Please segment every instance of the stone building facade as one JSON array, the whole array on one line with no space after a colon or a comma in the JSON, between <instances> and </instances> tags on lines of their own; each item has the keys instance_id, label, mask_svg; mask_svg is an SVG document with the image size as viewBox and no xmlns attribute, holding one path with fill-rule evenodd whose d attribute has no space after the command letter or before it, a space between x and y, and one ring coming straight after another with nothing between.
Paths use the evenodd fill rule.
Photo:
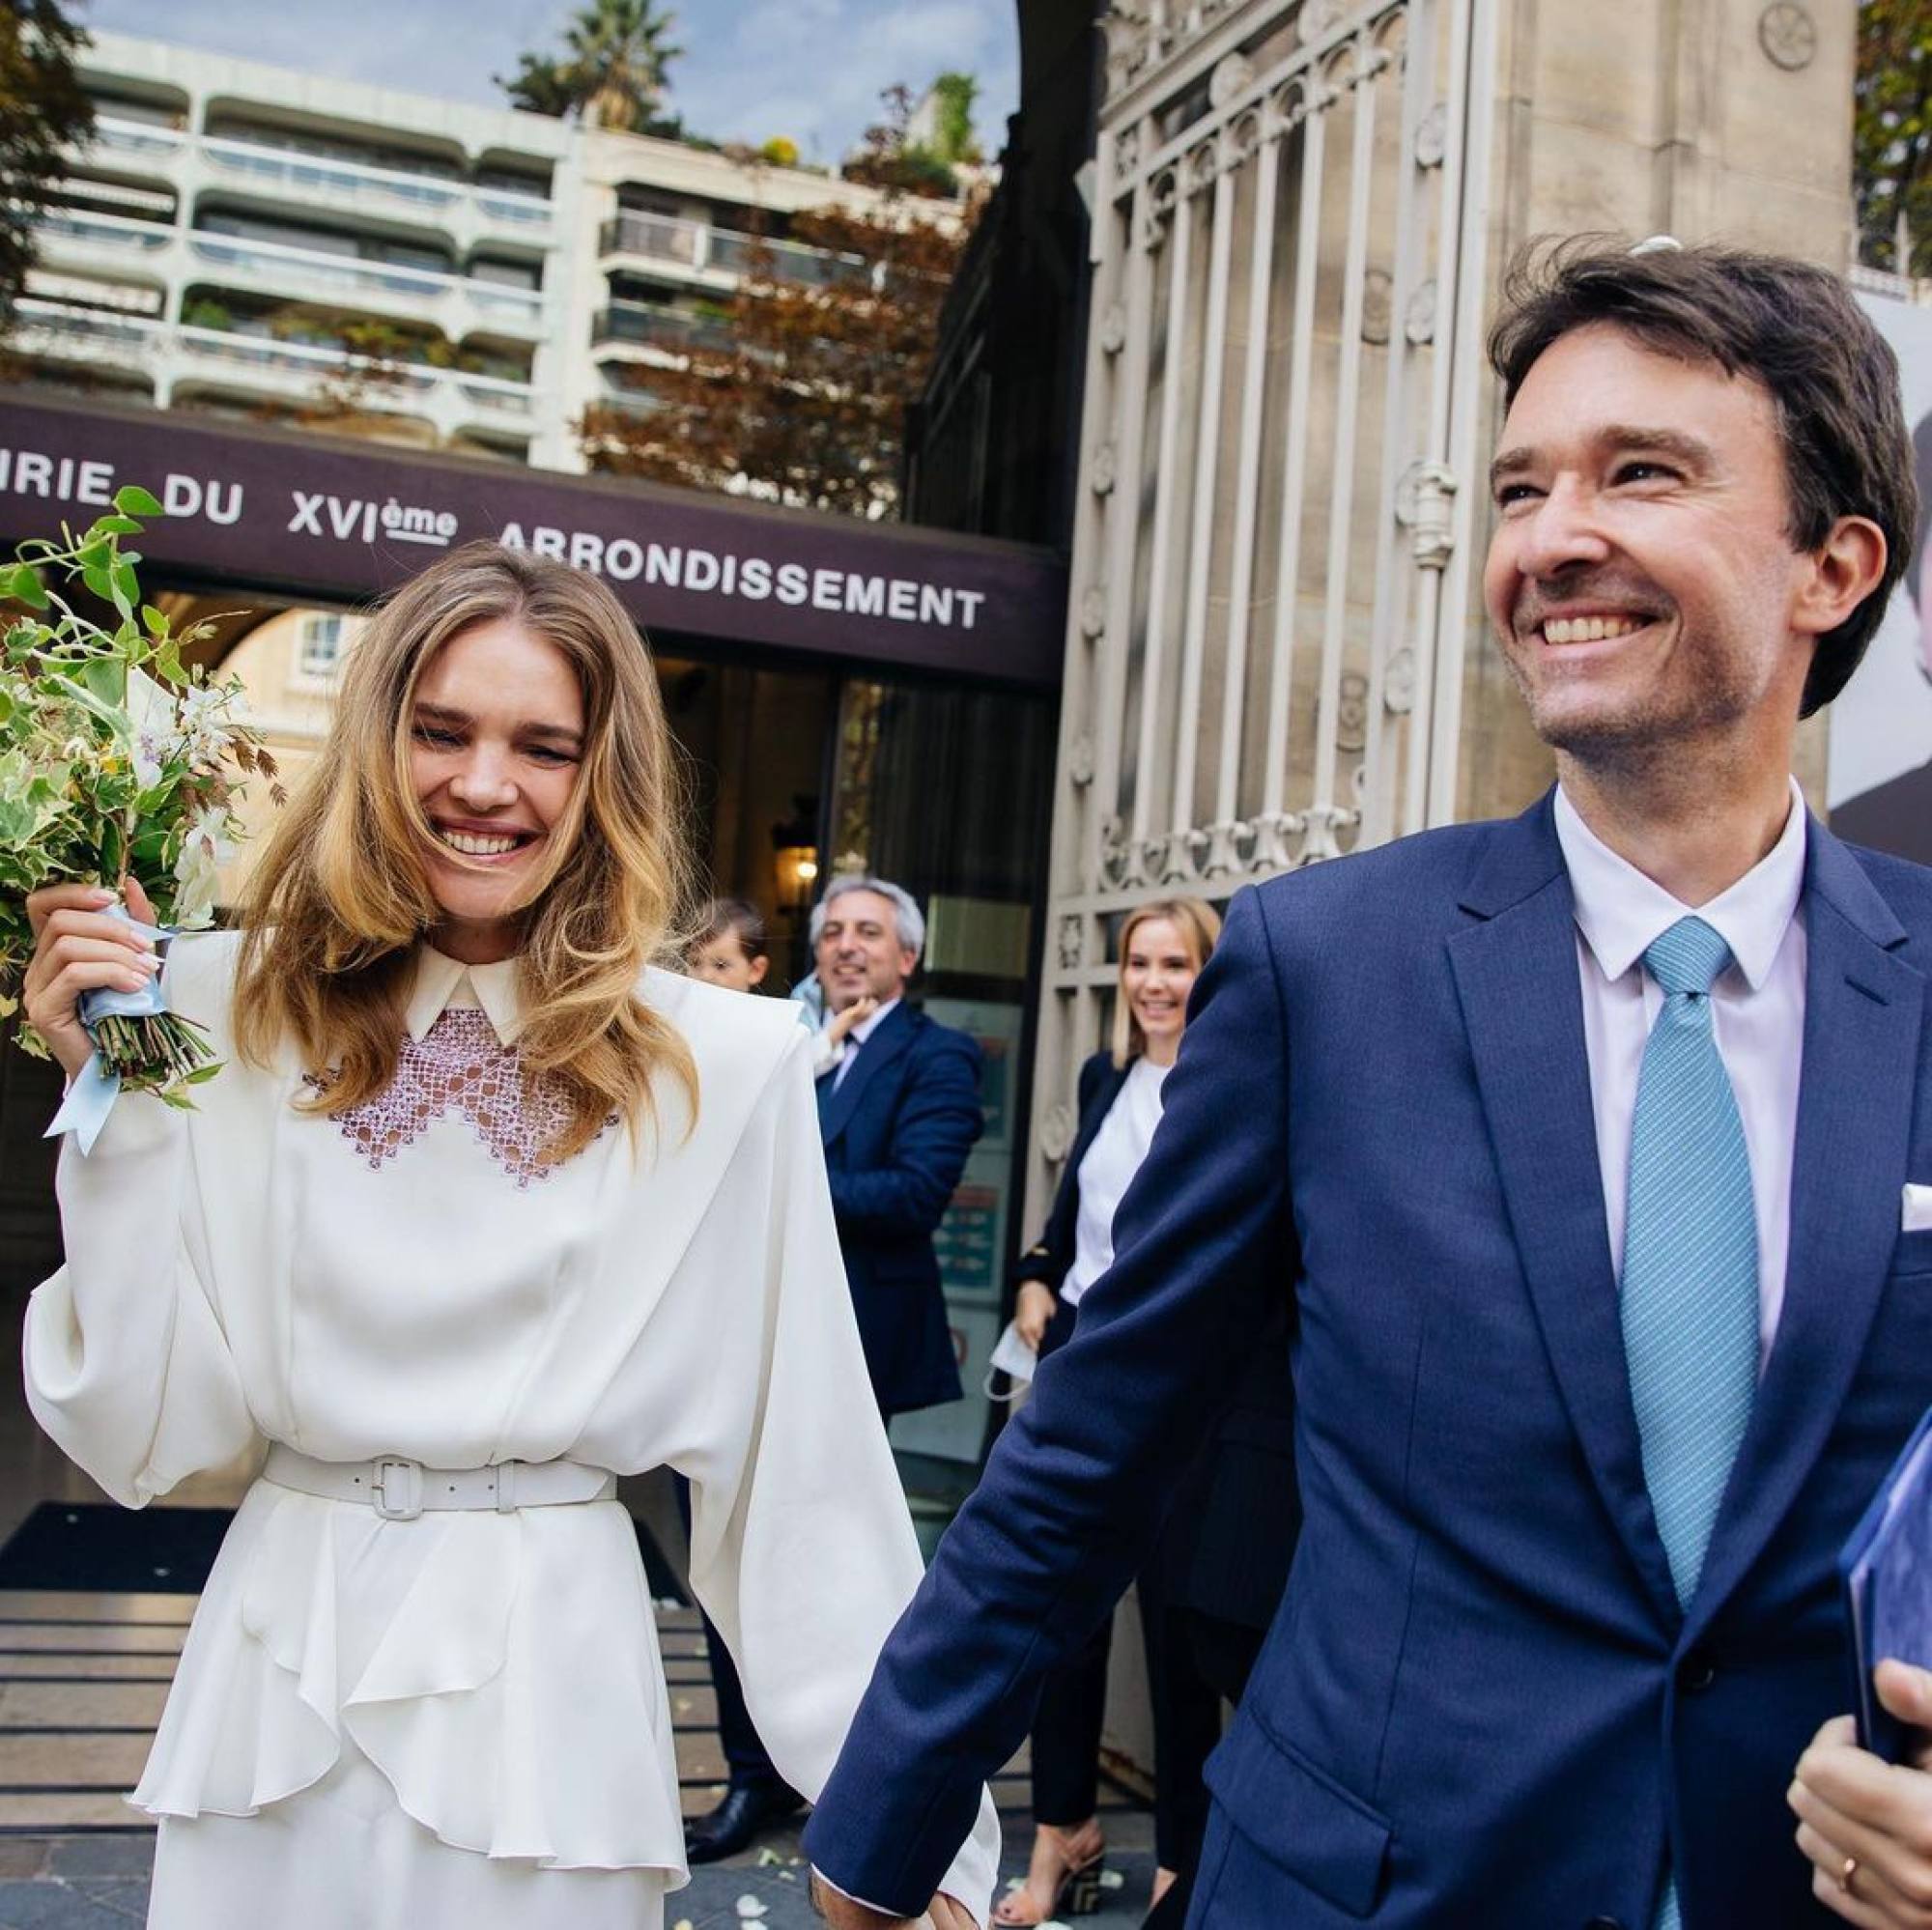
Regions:
<instances>
[{"instance_id":1,"label":"stone building facade","mask_svg":"<svg viewBox=\"0 0 1932 1930\"><path fill-rule=\"evenodd\" d=\"M1181 891L1222 900L1242 884L1433 824L1515 811L1550 778L1480 610L1489 512L1485 473L1501 409L1483 351L1507 262L1533 238L1585 232L1728 239L1848 269L1854 9L1787 0L1128 0L1106 11L1093 193L1093 277L1033 1124L1029 1208L1037 1218L1071 1137L1074 1069L1104 1036L1118 916L1134 902ZM1822 804L1823 733L1806 729L1800 776Z\"/></svg>"}]
</instances>

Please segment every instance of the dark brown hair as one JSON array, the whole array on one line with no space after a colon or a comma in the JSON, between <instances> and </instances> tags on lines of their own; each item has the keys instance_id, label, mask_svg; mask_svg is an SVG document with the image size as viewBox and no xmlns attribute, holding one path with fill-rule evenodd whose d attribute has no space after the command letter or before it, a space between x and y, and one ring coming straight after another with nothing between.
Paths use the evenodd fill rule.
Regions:
<instances>
[{"instance_id":1,"label":"dark brown hair","mask_svg":"<svg viewBox=\"0 0 1932 1930\"><path fill-rule=\"evenodd\" d=\"M1654 351L1691 360L1706 360L1761 383L1773 401L1784 453L1793 548L1803 553L1819 550L1841 516L1866 517L1884 532L1888 551L1884 578L1842 625L1819 638L1800 711L1807 717L1836 696L1859 665L1909 560L1918 521L1918 497L1894 354L1837 275L1807 263L1714 244L1662 246L1635 254L1620 238L1586 236L1531 244L1516 259L1504 281L1504 310L1490 338L1490 357L1510 405L1538 358L1563 335L1596 323L1618 326Z\"/></svg>"},{"instance_id":2,"label":"dark brown hair","mask_svg":"<svg viewBox=\"0 0 1932 1930\"><path fill-rule=\"evenodd\" d=\"M764 920L755 906L739 897L722 896L709 899L697 913L686 950L687 958L695 958L698 952L727 932L735 938L748 961L768 955L768 939Z\"/></svg>"}]
</instances>

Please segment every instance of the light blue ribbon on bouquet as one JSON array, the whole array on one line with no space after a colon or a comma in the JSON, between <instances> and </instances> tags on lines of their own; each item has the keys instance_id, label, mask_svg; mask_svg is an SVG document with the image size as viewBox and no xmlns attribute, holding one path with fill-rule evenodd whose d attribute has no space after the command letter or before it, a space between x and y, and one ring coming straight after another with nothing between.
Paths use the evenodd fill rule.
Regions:
<instances>
[{"instance_id":1,"label":"light blue ribbon on bouquet","mask_svg":"<svg viewBox=\"0 0 1932 1930\"><path fill-rule=\"evenodd\" d=\"M119 1095L122 1078L104 1065L98 1048L71 1082L60 1109L43 1136L51 1138L72 1132L82 1155L89 1154ZM95 1023L107 1016L142 1018L160 1014L168 1009L157 972L141 990L130 992L105 986L81 994L77 1008L81 1023L92 1038ZM102 915L119 919L156 943L175 936L174 928L150 925L134 920L123 905L108 906Z\"/></svg>"}]
</instances>

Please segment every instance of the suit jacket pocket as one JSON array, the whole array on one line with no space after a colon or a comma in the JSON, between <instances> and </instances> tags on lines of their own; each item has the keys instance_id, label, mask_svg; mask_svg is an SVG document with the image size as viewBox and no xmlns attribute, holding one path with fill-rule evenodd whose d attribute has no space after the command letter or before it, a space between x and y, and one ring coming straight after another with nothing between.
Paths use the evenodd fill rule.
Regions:
<instances>
[{"instance_id":1,"label":"suit jacket pocket","mask_svg":"<svg viewBox=\"0 0 1932 1930\"><path fill-rule=\"evenodd\" d=\"M1891 1272L1894 1277L1932 1274L1932 1229L1921 1229L1901 1233L1892 1260Z\"/></svg>"},{"instance_id":2,"label":"suit jacket pocket","mask_svg":"<svg viewBox=\"0 0 1932 1930\"><path fill-rule=\"evenodd\" d=\"M1208 1765L1207 1779L1214 1796L1240 1833L1284 1870L1350 1915L1365 1918L1377 1902L1392 1831L1390 1823L1295 1750L1269 1735L1252 1710L1243 1710Z\"/></svg>"}]
</instances>

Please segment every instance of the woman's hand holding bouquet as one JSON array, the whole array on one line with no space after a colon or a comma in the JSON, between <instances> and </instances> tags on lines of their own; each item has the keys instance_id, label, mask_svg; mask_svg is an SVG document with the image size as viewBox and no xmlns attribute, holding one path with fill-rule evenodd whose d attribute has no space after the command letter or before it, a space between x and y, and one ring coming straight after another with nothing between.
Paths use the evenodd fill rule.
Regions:
<instances>
[{"instance_id":1,"label":"woman's hand holding bouquet","mask_svg":"<svg viewBox=\"0 0 1932 1930\"><path fill-rule=\"evenodd\" d=\"M27 1004L18 1041L26 1050L56 1058L75 1082L55 1130L78 1129L85 1149L121 1088L150 1092L172 1105L190 1106L187 1089L217 1070L199 1027L165 1008L156 983L157 939L212 922L217 867L240 828L234 811L242 773L273 779L274 765L240 714L241 686L185 667L181 651L206 633L176 634L166 613L140 602L135 553L120 546L161 509L150 493L129 486L85 533L22 546L22 562L0 570L0 596L17 608L0 627L0 1018ZM113 610L112 628L70 603L76 583Z\"/></svg>"}]
</instances>

